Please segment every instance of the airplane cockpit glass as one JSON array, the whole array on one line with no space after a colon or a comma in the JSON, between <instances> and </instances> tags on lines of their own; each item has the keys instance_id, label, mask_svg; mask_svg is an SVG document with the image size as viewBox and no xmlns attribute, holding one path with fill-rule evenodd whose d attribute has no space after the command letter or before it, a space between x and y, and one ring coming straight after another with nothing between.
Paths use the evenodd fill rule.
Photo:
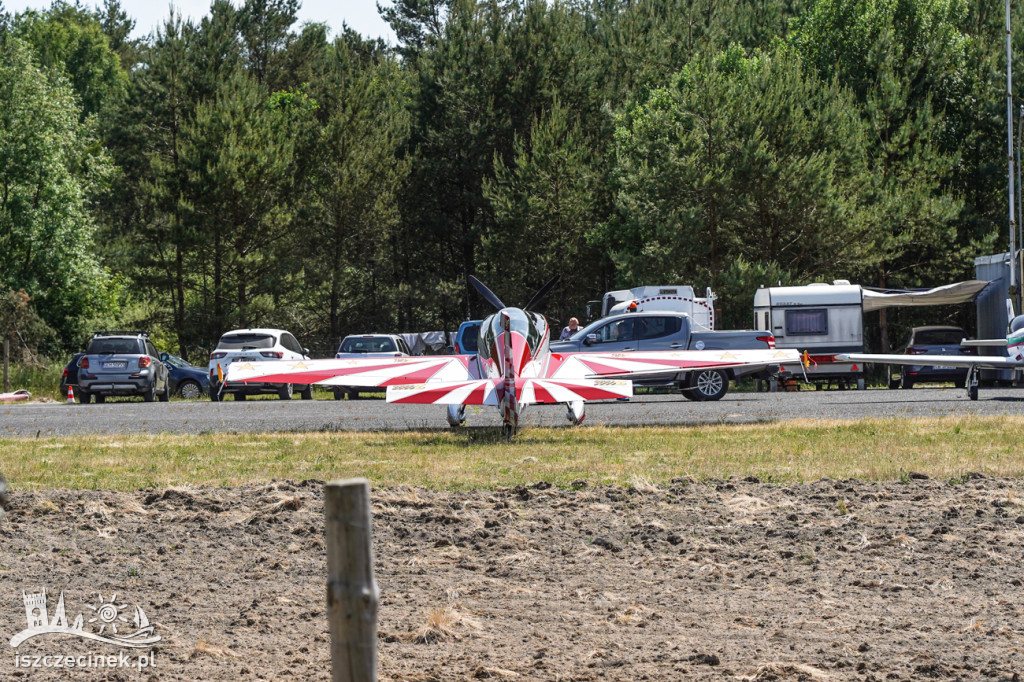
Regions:
<instances>
[{"instance_id":1,"label":"airplane cockpit glass","mask_svg":"<svg viewBox=\"0 0 1024 682\"><path fill-rule=\"evenodd\" d=\"M532 356L536 354L543 340L541 328L543 327L543 317L536 313L528 312L514 308L507 308L504 312L508 313L510 331L518 333L525 337ZM489 317L482 323L480 334L480 347L478 352L484 359L496 359L499 355L496 342L504 331L501 313Z\"/></svg>"},{"instance_id":2,"label":"airplane cockpit glass","mask_svg":"<svg viewBox=\"0 0 1024 682\"><path fill-rule=\"evenodd\" d=\"M1024 314L1015 317L1012 321L1010 327L1010 332L1015 332L1023 328L1024 328Z\"/></svg>"}]
</instances>

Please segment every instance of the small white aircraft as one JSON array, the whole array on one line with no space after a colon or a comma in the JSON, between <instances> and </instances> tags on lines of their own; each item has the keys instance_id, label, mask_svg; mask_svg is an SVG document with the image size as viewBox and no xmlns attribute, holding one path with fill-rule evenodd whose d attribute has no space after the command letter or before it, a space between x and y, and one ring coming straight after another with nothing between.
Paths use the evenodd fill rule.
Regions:
<instances>
[{"instance_id":1,"label":"small white aircraft","mask_svg":"<svg viewBox=\"0 0 1024 682\"><path fill-rule=\"evenodd\" d=\"M968 368L966 383L967 394L970 400L978 400L978 373L980 369L1024 369L1024 314L1012 318L1007 337L1003 339L962 340L962 345L980 347L1006 347L1008 356L971 356L938 354L916 355L866 354L844 354L836 356L837 360L885 364L904 365L960 367Z\"/></svg>"},{"instance_id":2,"label":"small white aircraft","mask_svg":"<svg viewBox=\"0 0 1024 682\"><path fill-rule=\"evenodd\" d=\"M466 405L490 405L498 407L502 417L504 434L511 437L517 430L522 412L531 404L561 403L567 406L567 419L576 426L585 420L584 401L629 397L633 394L631 378L643 375L686 372L700 369L749 366L798 365L801 361L798 351L769 348L758 350L701 350L595 353L551 353L549 346L549 326L544 316L529 310L555 285L557 277L545 284L524 308L507 307L481 282L471 275L469 280L486 300L499 310L481 322L478 354L449 356L311 360L296 362L235 362L227 367L227 382L286 383L377 387L386 388L386 402L447 405L447 422L454 427L464 423Z\"/></svg>"}]
</instances>

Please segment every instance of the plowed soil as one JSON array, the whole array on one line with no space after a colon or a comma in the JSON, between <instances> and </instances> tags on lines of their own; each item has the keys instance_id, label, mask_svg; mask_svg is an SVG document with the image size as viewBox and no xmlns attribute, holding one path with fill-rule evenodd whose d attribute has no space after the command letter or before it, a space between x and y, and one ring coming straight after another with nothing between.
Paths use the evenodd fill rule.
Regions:
<instances>
[{"instance_id":1,"label":"plowed soil","mask_svg":"<svg viewBox=\"0 0 1024 682\"><path fill-rule=\"evenodd\" d=\"M1024 669L1024 499L1021 481L974 476L952 483L910 475L901 482L822 481L790 487L739 479L703 482L680 479L668 487L546 487L464 492L374 489L374 528L377 576L381 591L378 650L382 680L679 680L683 679L838 680L1016 679ZM325 680L330 676L329 639L325 610L325 564L322 481L242 487L145 490L132 493L57 490L12 494L12 508L0 528L0 679ZM46 670L17 667L9 639L26 626L23 594L47 590L51 616L62 591L69 620L104 598L142 607L160 636L151 671ZM20 655L114 653L116 648L63 635L44 635L20 644Z\"/></svg>"}]
</instances>

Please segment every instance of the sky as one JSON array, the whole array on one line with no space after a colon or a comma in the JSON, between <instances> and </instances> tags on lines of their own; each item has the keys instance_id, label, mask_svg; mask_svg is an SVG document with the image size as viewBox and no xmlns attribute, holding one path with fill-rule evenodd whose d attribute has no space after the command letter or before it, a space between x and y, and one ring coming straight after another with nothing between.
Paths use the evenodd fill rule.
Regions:
<instances>
[{"instance_id":1,"label":"sky","mask_svg":"<svg viewBox=\"0 0 1024 682\"><path fill-rule=\"evenodd\" d=\"M378 14L375 0L302 0L298 15L298 23L309 21L325 23L332 29L332 35L336 35L344 21L352 28L367 37L381 37L391 44L395 43L394 33ZM172 4L186 17L190 17L197 20L208 13L211 0L121 0L122 8L137 21L133 37L142 37L150 33L169 13L169 8ZM17 13L29 8L36 9L46 9L52 4L52 0L1 0L4 7L9 13ZM85 7L102 6L102 0L80 0ZM237 7L244 0L232 0ZM381 4L386 6L391 3L387 0L382 0Z\"/></svg>"}]
</instances>

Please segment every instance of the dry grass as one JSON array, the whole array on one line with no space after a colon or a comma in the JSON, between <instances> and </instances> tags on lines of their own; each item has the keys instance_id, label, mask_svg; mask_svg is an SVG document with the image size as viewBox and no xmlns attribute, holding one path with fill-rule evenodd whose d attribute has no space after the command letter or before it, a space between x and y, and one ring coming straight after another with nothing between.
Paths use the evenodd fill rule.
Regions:
<instances>
[{"instance_id":1,"label":"dry grass","mask_svg":"<svg viewBox=\"0 0 1024 682\"><path fill-rule=\"evenodd\" d=\"M506 443L496 429L472 428L454 431L362 432L275 434L144 435L116 441L106 436L41 439L0 439L0 467L15 489L80 488L128 490L185 485L237 485L281 479L326 479L364 475L376 486L408 486L435 489L475 488L529 484L541 480L567 487L579 479L593 484L616 483L650 491L677 477L691 476L696 480L754 475L766 481L784 483L828 477L894 481L910 471L948 480L958 480L971 471L1008 477L1024 475L1024 417L951 417L928 419L887 419L848 421L793 421L763 424L625 428L533 428L522 431L513 443Z\"/></svg>"},{"instance_id":2,"label":"dry grass","mask_svg":"<svg viewBox=\"0 0 1024 682\"><path fill-rule=\"evenodd\" d=\"M463 639L469 630L478 630L482 627L479 621L460 612L452 605L431 609L427 614L426 622L409 636L409 640L420 643L430 643L442 641Z\"/></svg>"}]
</instances>

